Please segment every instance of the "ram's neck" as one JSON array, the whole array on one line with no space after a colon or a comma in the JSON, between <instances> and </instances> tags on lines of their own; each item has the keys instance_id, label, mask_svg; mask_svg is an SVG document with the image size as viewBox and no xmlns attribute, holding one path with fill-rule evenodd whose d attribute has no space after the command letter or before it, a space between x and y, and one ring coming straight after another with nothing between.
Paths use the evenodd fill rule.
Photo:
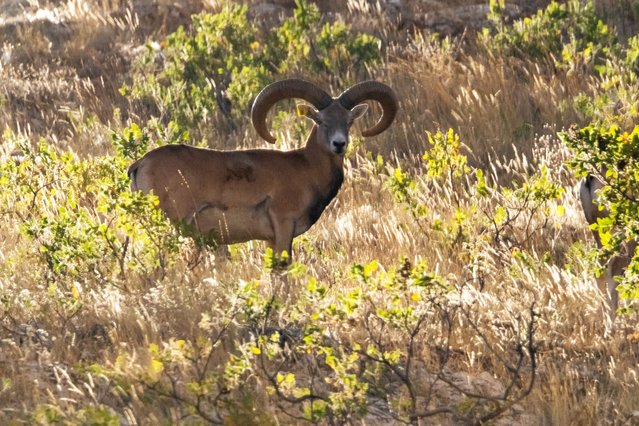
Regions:
<instances>
[{"instance_id":1,"label":"ram's neck","mask_svg":"<svg viewBox=\"0 0 639 426\"><path fill-rule=\"evenodd\" d=\"M331 199L335 194L341 185L344 178L344 156L335 154L330 151L321 145L317 138L317 126L314 125L306 141L306 145L304 149L304 156L309 166L312 170L318 184L318 189L323 192L332 193Z\"/></svg>"},{"instance_id":2,"label":"ram's neck","mask_svg":"<svg viewBox=\"0 0 639 426\"><path fill-rule=\"evenodd\" d=\"M296 228L295 235L298 235L306 230L316 222L324 210L330 203L337 194L344 180L343 163L343 156L334 154L325 148L321 146L317 139L317 130L314 125L306 145L302 150L309 169L305 171L312 177L312 183L311 188L313 197L307 211L307 222L300 222Z\"/></svg>"}]
</instances>

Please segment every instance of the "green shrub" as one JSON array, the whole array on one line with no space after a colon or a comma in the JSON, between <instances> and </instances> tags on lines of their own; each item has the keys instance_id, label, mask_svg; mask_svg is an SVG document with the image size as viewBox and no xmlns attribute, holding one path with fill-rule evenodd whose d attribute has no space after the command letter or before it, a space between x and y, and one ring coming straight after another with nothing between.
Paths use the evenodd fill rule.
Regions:
<instances>
[{"instance_id":1,"label":"green shrub","mask_svg":"<svg viewBox=\"0 0 639 426\"><path fill-rule=\"evenodd\" d=\"M639 115L639 91L637 87L637 78L639 51L639 40L637 36L629 38L625 44L617 43L615 30L601 21L592 2L573 0L563 3L551 2L548 6L531 17L518 20L511 24L505 23L504 1L492 0L489 18L493 24L493 30L486 28L479 38L485 48L502 54L535 60L545 60L553 66L566 71L567 75L574 74L576 78L595 78L590 93L581 93L573 98L573 107L582 114L587 122L605 126L616 124L632 126Z\"/></svg>"},{"instance_id":2,"label":"green shrub","mask_svg":"<svg viewBox=\"0 0 639 426\"><path fill-rule=\"evenodd\" d=\"M504 10L504 0L491 0L489 18L494 27L492 31L486 27L479 38L488 50L496 50L506 55L535 59L547 59L561 66L568 66L576 62L581 62L593 65L608 53L615 40L614 34L599 18L592 3L578 0L571 0L564 4L553 1L544 9L538 11L535 15L518 20L511 24L505 23Z\"/></svg>"},{"instance_id":3,"label":"green shrub","mask_svg":"<svg viewBox=\"0 0 639 426\"><path fill-rule=\"evenodd\" d=\"M81 159L69 152L63 153L42 139L34 148L25 141L18 142L25 155L18 164L11 160L0 164L0 201L5 208L4 215L20 220L22 235L35 243L27 255L44 268L45 275L53 282L65 286L74 280L103 283L116 283L129 277L130 273L152 274L156 269L165 267L178 250L178 237L172 225L156 207L158 202L156 197L138 192L131 194L126 171L131 160L123 155ZM147 139L135 127L125 130L126 137L113 137L117 141L128 141L129 145L120 145L120 153L137 157L139 152L134 153L132 133L138 135L142 150L146 148ZM7 132L4 139L14 137Z\"/></svg>"},{"instance_id":4,"label":"green shrub","mask_svg":"<svg viewBox=\"0 0 639 426\"><path fill-rule=\"evenodd\" d=\"M119 416L103 405L91 406L77 410L72 410L69 412L53 405L38 405L32 414L30 420L36 424L40 425L63 424L101 425L108 426L117 426L121 424Z\"/></svg>"},{"instance_id":5,"label":"green shrub","mask_svg":"<svg viewBox=\"0 0 639 426\"><path fill-rule=\"evenodd\" d=\"M544 165L533 176L524 176L503 187L488 183L483 170L469 167L458 135L451 129L445 133L439 132L427 134L430 150L423 155L426 171L423 175L411 176L400 168L395 168L388 176L387 183L397 200L405 204L422 232L447 242L453 247L463 247L461 251L453 250L454 254L463 258L469 254L473 256L485 249L487 241L496 242L499 249L503 249L502 243L508 242L510 249L527 250L530 246L530 242L537 233L547 227L552 213L560 213L564 210L558 203L563 193L562 187L551 179L549 171ZM435 211L431 208L435 199L447 201L448 208Z\"/></svg>"},{"instance_id":6,"label":"green shrub","mask_svg":"<svg viewBox=\"0 0 639 426\"><path fill-rule=\"evenodd\" d=\"M133 83L130 87L126 86L120 91L124 94L150 104L164 122L173 121L180 131L204 128L216 111L220 111L230 119L235 115L243 113L250 99L263 86L271 72L255 28L246 18L246 6L225 6L219 14L201 13L192 17L192 28L188 31L181 27L167 37L163 51L159 52L149 44L137 65ZM160 53L163 58L158 60Z\"/></svg>"},{"instance_id":7,"label":"green shrub","mask_svg":"<svg viewBox=\"0 0 639 426\"><path fill-rule=\"evenodd\" d=\"M599 78L596 90L591 96L581 95L576 99L577 103L587 100L586 108L579 109L593 124L609 126L616 123L626 126L633 126L639 116L639 89L637 83L637 77L639 70L639 35L627 40L627 44L616 49L614 54L609 55L603 64L597 67Z\"/></svg>"},{"instance_id":8,"label":"green shrub","mask_svg":"<svg viewBox=\"0 0 639 426\"><path fill-rule=\"evenodd\" d=\"M364 70L366 66L380 60L380 40L367 34L356 34L343 22L321 24L317 6L304 0L297 0L294 15L268 35L261 34L256 25L248 20L246 6L225 5L222 11L216 14L201 13L192 17L192 25L188 31L182 27L167 37L164 48L160 51L150 43L136 65L132 84L121 89L122 94L147 106L151 115L160 118L163 123L174 127L177 135L189 131L197 138L203 136L217 114L232 128L246 118L250 103L261 88L282 74L301 73L323 73L317 80L342 74L345 69Z\"/></svg>"},{"instance_id":9,"label":"green shrub","mask_svg":"<svg viewBox=\"0 0 639 426\"><path fill-rule=\"evenodd\" d=\"M297 7L292 18L287 19L277 30L277 52L273 52L274 56L281 58L280 72L290 71L319 72L335 76L346 74L348 70L355 70L362 69L368 64L378 62L381 58L380 52L381 41L373 36L365 34L353 34L349 26L341 22L321 24L319 11L316 5L305 0L296 0Z\"/></svg>"}]
</instances>

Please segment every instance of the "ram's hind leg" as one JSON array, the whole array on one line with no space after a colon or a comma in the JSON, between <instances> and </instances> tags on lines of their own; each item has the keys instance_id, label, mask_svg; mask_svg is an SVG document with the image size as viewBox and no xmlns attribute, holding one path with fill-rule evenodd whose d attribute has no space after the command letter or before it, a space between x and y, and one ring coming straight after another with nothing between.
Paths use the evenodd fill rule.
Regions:
<instances>
[{"instance_id":1,"label":"ram's hind leg","mask_svg":"<svg viewBox=\"0 0 639 426\"><path fill-rule=\"evenodd\" d=\"M618 282L613 277L623 275L626 268L630 262L631 258L629 255L621 254L612 257L610 260L604 275L606 280L606 291L609 297L610 305L610 311L611 319L616 318L616 312L619 307L619 294L617 290Z\"/></svg>"},{"instance_id":2,"label":"ram's hind leg","mask_svg":"<svg viewBox=\"0 0 639 426\"><path fill-rule=\"evenodd\" d=\"M617 315L617 311L619 307L619 294L617 290L618 282L615 278L617 276L622 275L630 260L628 256L622 255L612 256L603 275L604 276L598 278L598 283L603 294L608 304L608 312L609 324L607 319L607 333L614 334L615 332L615 322Z\"/></svg>"},{"instance_id":3,"label":"ram's hind leg","mask_svg":"<svg viewBox=\"0 0 639 426\"><path fill-rule=\"evenodd\" d=\"M204 203L184 221L187 226L188 226L197 234L215 239L217 244L225 244L228 239L228 227L226 222L226 218L222 210L208 203Z\"/></svg>"},{"instance_id":4,"label":"ram's hind leg","mask_svg":"<svg viewBox=\"0 0 639 426\"><path fill-rule=\"evenodd\" d=\"M611 273L610 268L607 268L601 276L597 277L597 285L600 291L604 298L607 309L609 315L611 320L614 321L616 315L616 311L618 304L618 296L616 290L617 283L612 277Z\"/></svg>"}]
</instances>

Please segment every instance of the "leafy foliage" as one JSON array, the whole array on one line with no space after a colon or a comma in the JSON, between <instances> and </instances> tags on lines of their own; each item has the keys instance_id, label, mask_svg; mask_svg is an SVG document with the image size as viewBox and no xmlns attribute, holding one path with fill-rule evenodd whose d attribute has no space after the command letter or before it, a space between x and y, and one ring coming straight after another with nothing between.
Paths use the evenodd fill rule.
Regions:
<instances>
[{"instance_id":1,"label":"leafy foliage","mask_svg":"<svg viewBox=\"0 0 639 426\"><path fill-rule=\"evenodd\" d=\"M328 23L321 25L319 11L316 5L305 0L296 0L297 7L292 18L286 20L277 30L276 34L279 52L273 52L275 57L281 57L280 71L303 70L310 65L311 71L332 74L353 68L357 70L380 60L381 41L375 37L367 34L353 34L348 25L338 22L332 24Z\"/></svg>"},{"instance_id":2,"label":"leafy foliage","mask_svg":"<svg viewBox=\"0 0 639 426\"><path fill-rule=\"evenodd\" d=\"M69 152L62 153L42 139L34 148L25 141L19 141L25 156L18 163L11 161L2 163L0 168L3 215L17 217L22 221L21 234L33 242L29 253L36 265L41 266L48 281L62 286L69 292L69 281L76 280L88 283L112 283L118 285L129 278L129 274L148 273L167 266L178 251L178 237L173 227L156 207L157 197L130 192L125 171L129 160L123 156L81 159ZM12 134L6 133L4 138L12 138ZM124 132L138 133L139 129Z\"/></svg>"},{"instance_id":3,"label":"leafy foliage","mask_svg":"<svg viewBox=\"0 0 639 426\"><path fill-rule=\"evenodd\" d=\"M574 98L574 107L588 119L607 126L620 123L631 126L639 114L637 107L639 94L636 88L638 47L637 36L629 38L625 44L618 43L615 29L605 25L597 14L593 2L574 0L563 3L552 2L543 10L539 10L536 15L515 22L511 24L506 23L504 1L491 1L490 20L493 24L493 29L484 28L480 40L486 49L508 55L530 60L543 60L557 68L564 70L570 75L582 73L600 79L599 88L595 93L581 93Z\"/></svg>"},{"instance_id":4,"label":"leafy foliage","mask_svg":"<svg viewBox=\"0 0 639 426\"><path fill-rule=\"evenodd\" d=\"M181 130L195 129L211 120L211 115L218 110L230 117L232 110L244 111L250 97L256 93L266 80L269 71L263 65L267 63L259 43L255 27L247 21L245 6L225 6L222 12L214 15L208 14L193 15L192 29L189 33L182 27L167 37L166 46L161 53L149 44L138 65L139 69L135 75L133 85L122 89L122 93L152 104L165 121L172 121Z\"/></svg>"},{"instance_id":5,"label":"leafy foliage","mask_svg":"<svg viewBox=\"0 0 639 426\"><path fill-rule=\"evenodd\" d=\"M615 49L612 54L608 55L603 63L596 68L601 79L598 91L590 96L583 94L577 97L576 102L577 108L596 125L610 126L615 125L633 126L639 114L638 102L639 98L639 91L637 87L637 77L638 73L637 60L639 56L639 39L637 35L628 40L626 44Z\"/></svg>"},{"instance_id":6,"label":"leafy foliage","mask_svg":"<svg viewBox=\"0 0 639 426\"><path fill-rule=\"evenodd\" d=\"M476 249L483 250L487 241L498 242L502 249L527 249L530 238L547 227L555 214L562 215L563 207L558 204L563 194L563 188L551 180L549 170L545 167L519 184L514 180L511 187L501 187L487 182L485 172L481 169L468 167L468 160L461 150L459 136L451 129L445 133L428 134L428 141L432 148L423 156L427 169L425 176L412 177L397 167L389 174L388 184L398 201L405 203L422 232L429 235L433 232L440 238L444 238L453 247L463 248L457 254L464 256ZM454 211L434 211L430 207L432 199L450 199ZM477 229L484 229L478 235Z\"/></svg>"},{"instance_id":7,"label":"leafy foliage","mask_svg":"<svg viewBox=\"0 0 639 426\"><path fill-rule=\"evenodd\" d=\"M489 29L484 29L482 36L484 45L490 49L495 49L508 55L538 59L550 59L561 65L569 65L575 62L593 63L597 59L609 53L614 41L614 33L598 18L593 3L574 0L563 3L551 2L544 10L540 10L533 16L518 20L511 25L505 23L504 0L491 0L489 18L494 26L494 36Z\"/></svg>"},{"instance_id":8,"label":"leafy foliage","mask_svg":"<svg viewBox=\"0 0 639 426\"><path fill-rule=\"evenodd\" d=\"M165 45L160 49L150 44L138 62L132 86L123 86L121 93L150 107L151 114L176 127L178 133L195 132L194 136L201 136L217 114L221 114L229 126L244 118L252 100L261 88L284 72L320 73L330 76L345 68L362 69L380 59L381 40L366 34L354 34L348 25L339 22L321 24L317 6L304 0L297 0L294 15L283 22L281 26L268 35L261 34L257 26L247 18L247 6L227 5L217 14L204 13L192 16L192 27L188 31L182 27L167 37Z\"/></svg>"}]
</instances>

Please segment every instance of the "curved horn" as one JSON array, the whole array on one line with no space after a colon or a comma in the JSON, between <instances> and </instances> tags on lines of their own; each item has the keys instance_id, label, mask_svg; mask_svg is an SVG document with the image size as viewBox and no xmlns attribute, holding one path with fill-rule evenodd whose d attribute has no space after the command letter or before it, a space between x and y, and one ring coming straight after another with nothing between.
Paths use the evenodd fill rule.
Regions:
<instances>
[{"instance_id":1,"label":"curved horn","mask_svg":"<svg viewBox=\"0 0 639 426\"><path fill-rule=\"evenodd\" d=\"M334 100L331 96L323 90L314 84L304 80L298 79L288 79L273 83L267 86L259 93L255 99L252 107L251 116L253 125L259 135L269 143L273 143L277 140L270 133L266 125L266 116L273 105L279 101L288 98L297 98L302 99L310 103L319 110L326 108Z\"/></svg>"},{"instance_id":2,"label":"curved horn","mask_svg":"<svg viewBox=\"0 0 639 426\"><path fill-rule=\"evenodd\" d=\"M377 135L387 129L393 121L399 108L397 96L394 90L388 86L378 81L367 81L356 84L345 91L337 98L345 108L351 109L356 105L366 100L373 100L379 102L383 111L382 115L376 124L362 132L363 136L368 137Z\"/></svg>"}]
</instances>

